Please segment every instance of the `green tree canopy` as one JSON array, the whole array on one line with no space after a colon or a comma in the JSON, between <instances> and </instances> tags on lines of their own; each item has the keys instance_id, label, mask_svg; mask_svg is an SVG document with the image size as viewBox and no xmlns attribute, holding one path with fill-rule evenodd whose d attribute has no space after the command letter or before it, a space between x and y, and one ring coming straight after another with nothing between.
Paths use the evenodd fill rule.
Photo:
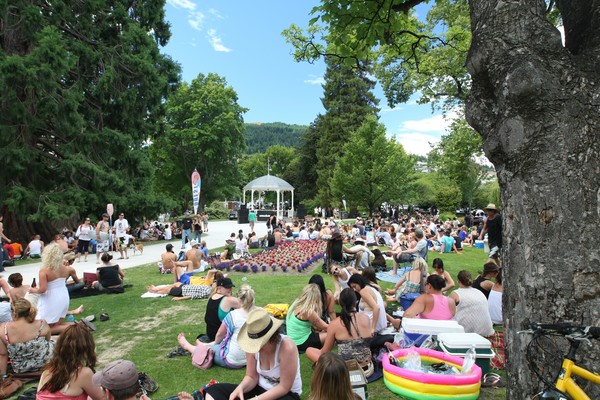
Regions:
<instances>
[{"instance_id":1,"label":"green tree canopy","mask_svg":"<svg viewBox=\"0 0 600 400\"><path fill-rule=\"evenodd\" d=\"M371 213L376 210L379 204L399 197L408 188L414 177L414 159L405 153L402 145L386 138L385 126L378 123L376 117L372 116L367 118L360 128L349 136L348 141L344 146L343 156L338 159L331 182L332 194L338 199L335 204L340 204L342 199L346 198L349 208L365 207Z\"/></svg>"},{"instance_id":2,"label":"green tree canopy","mask_svg":"<svg viewBox=\"0 0 600 400\"><path fill-rule=\"evenodd\" d=\"M160 135L164 108L164 100L178 79L179 68L172 60L159 52L159 45L165 45L170 35L168 24L164 20L164 1L125 4L99 0L90 2L35 2L17 0L0 4L0 85L3 91L0 106L0 157L5 160L0 176L0 204L6 207L3 212L15 216L14 220L40 221L36 229L41 233L48 233L39 227L47 222L89 213L100 214L108 202L114 203L118 210L136 213L158 211L159 203L151 191L152 168L145 147L146 139ZM28 235L27 227L21 225L22 235Z\"/></svg>"},{"instance_id":3,"label":"green tree canopy","mask_svg":"<svg viewBox=\"0 0 600 400\"><path fill-rule=\"evenodd\" d=\"M212 201L238 195L241 182L241 176L238 166L238 161L245 149L243 114L247 110L236 103L238 98L234 89L227 85L226 80L216 74L211 73L205 76L201 74L189 84L184 82L167 101L167 129L165 135L160 136L152 145L151 149L156 169L156 188L161 192L179 201L183 209L187 208L191 199L190 175L196 168L202 177L200 209Z\"/></svg>"}]
</instances>

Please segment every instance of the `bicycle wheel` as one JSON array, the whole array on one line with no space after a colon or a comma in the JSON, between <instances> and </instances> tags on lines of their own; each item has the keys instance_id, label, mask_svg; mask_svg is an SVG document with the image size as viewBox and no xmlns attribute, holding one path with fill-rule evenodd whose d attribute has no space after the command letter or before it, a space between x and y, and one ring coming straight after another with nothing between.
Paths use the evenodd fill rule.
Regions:
<instances>
[{"instance_id":1,"label":"bicycle wheel","mask_svg":"<svg viewBox=\"0 0 600 400\"><path fill-rule=\"evenodd\" d=\"M561 336L552 336L543 334L534 336L528 345L526 355L530 368L546 386L553 386L557 379L562 366L563 354L561 350L569 347L568 341Z\"/></svg>"}]
</instances>

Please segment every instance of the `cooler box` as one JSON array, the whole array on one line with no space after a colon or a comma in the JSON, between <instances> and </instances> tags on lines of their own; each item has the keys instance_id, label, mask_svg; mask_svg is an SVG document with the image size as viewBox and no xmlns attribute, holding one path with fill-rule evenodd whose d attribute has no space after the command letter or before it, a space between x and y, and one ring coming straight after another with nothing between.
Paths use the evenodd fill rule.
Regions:
<instances>
[{"instance_id":1,"label":"cooler box","mask_svg":"<svg viewBox=\"0 0 600 400\"><path fill-rule=\"evenodd\" d=\"M467 351L472 347L474 347L477 354L476 364L481 368L484 375L490 371L490 361L495 355L490 341L480 335L473 333L440 333L438 336L438 344L441 350L450 355L464 357Z\"/></svg>"},{"instance_id":2,"label":"cooler box","mask_svg":"<svg viewBox=\"0 0 600 400\"><path fill-rule=\"evenodd\" d=\"M480 249L484 249L484 241L482 240L475 240L475 247Z\"/></svg>"},{"instance_id":3,"label":"cooler box","mask_svg":"<svg viewBox=\"0 0 600 400\"><path fill-rule=\"evenodd\" d=\"M464 329L457 321L451 320L434 320L414 318L403 318L402 323L402 328L407 339L417 346L420 346L427 337L431 335L435 336L444 333L453 333L464 334Z\"/></svg>"},{"instance_id":4,"label":"cooler box","mask_svg":"<svg viewBox=\"0 0 600 400\"><path fill-rule=\"evenodd\" d=\"M362 369L356 360L352 358L352 360L345 361L349 371L350 380L352 387L353 392L357 395L363 400L368 400L367 380Z\"/></svg>"}]
</instances>

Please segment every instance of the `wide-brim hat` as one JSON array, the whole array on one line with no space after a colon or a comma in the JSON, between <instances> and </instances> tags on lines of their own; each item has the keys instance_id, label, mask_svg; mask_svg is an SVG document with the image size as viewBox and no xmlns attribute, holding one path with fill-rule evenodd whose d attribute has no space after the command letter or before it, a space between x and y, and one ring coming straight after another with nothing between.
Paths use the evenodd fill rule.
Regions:
<instances>
[{"instance_id":1,"label":"wide-brim hat","mask_svg":"<svg viewBox=\"0 0 600 400\"><path fill-rule=\"evenodd\" d=\"M354 239L354 243L356 244L358 243L362 243L364 245L366 243L365 239L361 238L362 237L358 237Z\"/></svg>"},{"instance_id":2,"label":"wide-brim hat","mask_svg":"<svg viewBox=\"0 0 600 400\"><path fill-rule=\"evenodd\" d=\"M496 205L492 203L488 204L484 209L485 210L490 210L497 211Z\"/></svg>"},{"instance_id":3,"label":"wide-brim hat","mask_svg":"<svg viewBox=\"0 0 600 400\"><path fill-rule=\"evenodd\" d=\"M199 244L197 240L191 240L190 243L191 247L198 246Z\"/></svg>"},{"instance_id":4,"label":"wide-brim hat","mask_svg":"<svg viewBox=\"0 0 600 400\"><path fill-rule=\"evenodd\" d=\"M283 323L283 321L272 317L266 310L259 308L249 313L246 322L241 328L237 338L239 347L244 351L248 353L257 353L264 346Z\"/></svg>"},{"instance_id":5,"label":"wide-brim hat","mask_svg":"<svg viewBox=\"0 0 600 400\"><path fill-rule=\"evenodd\" d=\"M484 263L483 274L485 274L494 272L498 272L500 268L499 267L495 262L491 261Z\"/></svg>"}]
</instances>

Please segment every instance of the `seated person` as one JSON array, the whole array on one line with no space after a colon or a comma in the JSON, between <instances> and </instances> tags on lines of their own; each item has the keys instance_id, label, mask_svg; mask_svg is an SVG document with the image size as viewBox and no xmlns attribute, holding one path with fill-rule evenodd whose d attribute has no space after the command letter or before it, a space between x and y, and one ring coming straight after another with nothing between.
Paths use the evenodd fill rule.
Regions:
<instances>
[{"instance_id":1,"label":"seated person","mask_svg":"<svg viewBox=\"0 0 600 400\"><path fill-rule=\"evenodd\" d=\"M415 318L439 320L450 320L454 317L456 310L456 304L454 299L447 297L442 294L442 290L445 285L444 279L438 275L431 275L427 277L426 286L426 293L416 298L413 304L404 313L403 318Z\"/></svg>"},{"instance_id":2,"label":"seated person","mask_svg":"<svg viewBox=\"0 0 600 400\"><path fill-rule=\"evenodd\" d=\"M26 257L35 258L41 258L41 255L44 248L44 243L41 239L40 235L37 234L32 237L32 239L29 243L25 249L24 253Z\"/></svg>"},{"instance_id":3,"label":"seated person","mask_svg":"<svg viewBox=\"0 0 600 400\"><path fill-rule=\"evenodd\" d=\"M22 373L40 370L52 356L54 348L54 342L50 340L51 336L50 328L44 320L35 320L37 311L27 300L20 298L11 304L12 314L13 321L0 324L0 375L5 375L7 372L7 362L9 357L13 371L17 373Z\"/></svg>"},{"instance_id":4,"label":"seated person","mask_svg":"<svg viewBox=\"0 0 600 400\"><path fill-rule=\"evenodd\" d=\"M453 251L458 253L456 246L454 238L451 235L452 231L449 229L447 230L446 230L444 235L441 239L440 241L441 243L441 247L439 252L440 254L445 253L449 253Z\"/></svg>"},{"instance_id":5,"label":"seated person","mask_svg":"<svg viewBox=\"0 0 600 400\"><path fill-rule=\"evenodd\" d=\"M123 285L124 273L118 264L111 263L112 258L113 258L111 254L105 252L101 257L102 264L96 271L97 280L92 283L92 287L97 290L103 292L123 292Z\"/></svg>"},{"instance_id":6,"label":"seated person","mask_svg":"<svg viewBox=\"0 0 600 400\"><path fill-rule=\"evenodd\" d=\"M16 300L24 298L27 294L30 287L29 285L23 284L23 276L19 273L14 273L9 275L8 282L0 277L0 286L3 290L11 303L14 303Z\"/></svg>"},{"instance_id":7,"label":"seated person","mask_svg":"<svg viewBox=\"0 0 600 400\"><path fill-rule=\"evenodd\" d=\"M249 247L251 249L258 249L260 246L260 241L256 234L256 232L252 232L250 235L248 248Z\"/></svg>"},{"instance_id":8,"label":"seated person","mask_svg":"<svg viewBox=\"0 0 600 400\"><path fill-rule=\"evenodd\" d=\"M222 322L229 312L242 306L242 304L240 300L232 296L232 289L234 286L230 278L222 278L217 281L217 285L215 291L209 298L204 319L206 326L206 337L203 341L208 339L206 342L214 341Z\"/></svg>"},{"instance_id":9,"label":"seated person","mask_svg":"<svg viewBox=\"0 0 600 400\"><path fill-rule=\"evenodd\" d=\"M297 346L300 352L305 351L308 347L321 348L325 340L328 324L321 319L322 313L322 298L318 285L310 283L304 288L300 296L290 307L286 316L287 335L292 339Z\"/></svg>"},{"instance_id":10,"label":"seated person","mask_svg":"<svg viewBox=\"0 0 600 400\"><path fill-rule=\"evenodd\" d=\"M350 288L345 288L340 295L340 303L341 307L340 316L333 320L328 327L325 342L321 350L311 347L306 350L306 355L312 362L316 362L322 354L330 352L336 343L338 347L338 352L344 360L356 359L365 372L367 378L373 373L373 368L372 357L370 348L371 328L371 324L369 319L366 315L356 312L356 303L357 299L354 290Z\"/></svg>"},{"instance_id":11,"label":"seated person","mask_svg":"<svg viewBox=\"0 0 600 400\"><path fill-rule=\"evenodd\" d=\"M193 355L199 346L210 346L214 352L214 363L222 367L229 368L242 368L246 366L246 353L239 346L237 342L238 335L242 327L246 321L250 312L256 309L254 302L255 297L254 290L248 285L241 285L238 291L238 298L242 303L242 307L231 311L224 319L217 333L214 341L209 343L201 343L198 339L195 346L191 345L185 338L183 333L178 334L178 341L182 348L188 351Z\"/></svg>"},{"instance_id":12,"label":"seated person","mask_svg":"<svg viewBox=\"0 0 600 400\"><path fill-rule=\"evenodd\" d=\"M453 318L464 328L466 333L476 333L482 336L487 337L492 336L494 333L492 322L488 308L488 301L482 292L477 289L472 287L472 281L471 274L465 270L461 270L458 274L459 289L452 292L449 296L456 302L456 312Z\"/></svg>"}]
</instances>

